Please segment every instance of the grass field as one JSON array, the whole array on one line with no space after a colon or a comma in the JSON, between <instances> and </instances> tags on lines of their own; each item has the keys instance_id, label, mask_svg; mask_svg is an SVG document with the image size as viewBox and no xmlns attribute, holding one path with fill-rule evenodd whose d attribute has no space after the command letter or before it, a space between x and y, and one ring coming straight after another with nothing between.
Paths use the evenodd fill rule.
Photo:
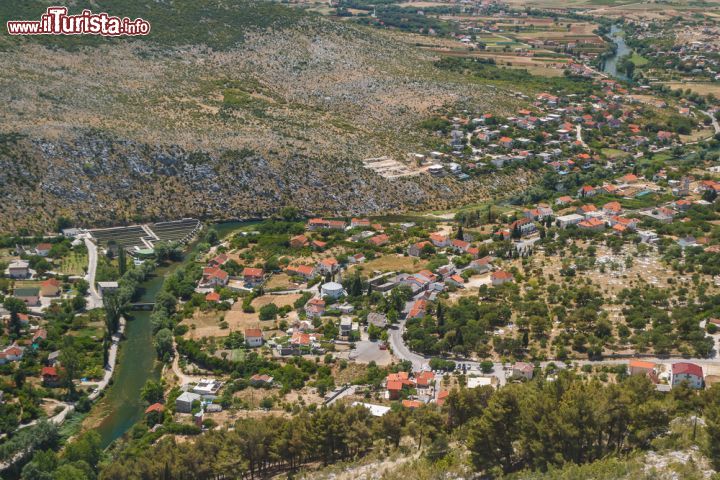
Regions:
<instances>
[{"instance_id":1,"label":"grass field","mask_svg":"<svg viewBox=\"0 0 720 480\"><path fill-rule=\"evenodd\" d=\"M649 61L645 58L635 52L633 52L632 57L631 55L630 59L636 66L641 67L647 64Z\"/></svg>"},{"instance_id":2,"label":"grass field","mask_svg":"<svg viewBox=\"0 0 720 480\"><path fill-rule=\"evenodd\" d=\"M609 148L603 148L602 150L601 148L601 153L607 157L612 159L617 158L621 156L625 156L630 154L621 150Z\"/></svg>"},{"instance_id":3,"label":"grass field","mask_svg":"<svg viewBox=\"0 0 720 480\"><path fill-rule=\"evenodd\" d=\"M408 270L415 270L423 268L427 262L418 258L401 256L386 255L380 258L371 260L359 266L366 272L380 271L382 272Z\"/></svg>"},{"instance_id":4,"label":"grass field","mask_svg":"<svg viewBox=\"0 0 720 480\"><path fill-rule=\"evenodd\" d=\"M262 306L272 303L279 307L292 304L302 295L298 294L289 294L285 295L264 295L253 300L251 304L255 310L254 314L242 312L242 302L235 303L230 311L223 312L213 311L206 312L196 311L192 318L185 320L181 323L191 326L185 338L220 337L228 336L233 331L242 331L246 328L260 327L264 329L268 327L275 329L279 321L259 321L259 311ZM285 319L290 323L297 318L297 312L293 311ZM221 321L227 322L228 328L220 328Z\"/></svg>"},{"instance_id":5,"label":"grass field","mask_svg":"<svg viewBox=\"0 0 720 480\"><path fill-rule=\"evenodd\" d=\"M70 252L69 254L61 259L59 269L60 273L70 275L84 275L88 264L88 259L87 254L80 254L76 252Z\"/></svg>"},{"instance_id":6,"label":"grass field","mask_svg":"<svg viewBox=\"0 0 720 480\"><path fill-rule=\"evenodd\" d=\"M689 89L692 91L702 95L706 95L710 93L714 94L716 96L720 96L720 83L702 82L695 83L673 82L666 82L665 85L673 89L680 89L684 90Z\"/></svg>"},{"instance_id":7,"label":"grass field","mask_svg":"<svg viewBox=\"0 0 720 480\"><path fill-rule=\"evenodd\" d=\"M282 273L281 274L273 275L270 279L265 286L266 291L279 290L284 290L296 287L291 281L289 275Z\"/></svg>"}]
</instances>

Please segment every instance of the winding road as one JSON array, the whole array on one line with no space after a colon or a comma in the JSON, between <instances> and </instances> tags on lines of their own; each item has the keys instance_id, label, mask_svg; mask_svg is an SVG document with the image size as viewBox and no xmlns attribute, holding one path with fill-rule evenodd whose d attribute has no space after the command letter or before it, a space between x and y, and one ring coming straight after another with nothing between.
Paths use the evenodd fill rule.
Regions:
<instances>
[{"instance_id":1,"label":"winding road","mask_svg":"<svg viewBox=\"0 0 720 480\"><path fill-rule=\"evenodd\" d=\"M711 118L712 124L715 131L715 134L720 134L720 124L714 114L711 114L711 113L707 111L703 111L704 114Z\"/></svg>"}]
</instances>

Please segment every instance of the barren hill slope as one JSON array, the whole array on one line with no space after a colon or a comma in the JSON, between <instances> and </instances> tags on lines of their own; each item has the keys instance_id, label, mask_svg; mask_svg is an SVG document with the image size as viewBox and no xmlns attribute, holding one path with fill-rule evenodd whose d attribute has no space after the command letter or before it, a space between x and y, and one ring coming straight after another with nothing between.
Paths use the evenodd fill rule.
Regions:
<instances>
[{"instance_id":1,"label":"barren hill slope","mask_svg":"<svg viewBox=\"0 0 720 480\"><path fill-rule=\"evenodd\" d=\"M309 213L370 213L453 204L521 185L500 177L466 182L432 179L426 176L390 181L362 167L362 158L386 155L403 161L408 153L428 146L427 133L417 127L419 122L449 104L499 114L515 107L514 97L433 67L434 58L416 48L406 36L348 25L274 5L236 2L203 2L207 22L180 22L177 29L187 29L187 36L160 28L167 19L157 19L143 10L166 2L133 2L129 12L120 4L111 8L130 16L140 13L153 23L153 34L146 40L60 39L53 45L53 38L3 39L0 43L0 100L4 106L0 119L0 185L0 228L46 228L57 214L65 214L86 225L193 215L208 218L237 218L268 214L290 203ZM272 14L252 23L256 8L271 8ZM38 2L27 2L36 8L26 18L35 18L43 11ZM190 0L176 0L172 5L188 6ZM224 8L231 21L220 24ZM0 10L0 19L7 20L9 12Z\"/></svg>"}]
</instances>

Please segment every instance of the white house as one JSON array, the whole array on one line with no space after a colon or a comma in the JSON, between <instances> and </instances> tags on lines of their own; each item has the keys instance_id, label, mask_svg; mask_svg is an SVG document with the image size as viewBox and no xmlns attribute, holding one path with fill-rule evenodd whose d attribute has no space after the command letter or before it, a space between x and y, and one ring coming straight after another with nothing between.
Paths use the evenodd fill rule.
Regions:
<instances>
[{"instance_id":1,"label":"white house","mask_svg":"<svg viewBox=\"0 0 720 480\"><path fill-rule=\"evenodd\" d=\"M25 260L17 260L10 263L8 269L8 275L12 278L17 278L22 279L30 277L29 266L29 262Z\"/></svg>"},{"instance_id":2,"label":"white house","mask_svg":"<svg viewBox=\"0 0 720 480\"><path fill-rule=\"evenodd\" d=\"M568 215L560 216L556 218L556 223L559 227L564 229L572 225L576 225L580 223L580 222L584 220L584 216L577 214L570 214Z\"/></svg>"},{"instance_id":3,"label":"white house","mask_svg":"<svg viewBox=\"0 0 720 480\"><path fill-rule=\"evenodd\" d=\"M702 369L699 365L687 362L679 362L672 365L672 379L671 383L673 387L678 385L685 381L687 381L690 387L696 389L702 389L704 377Z\"/></svg>"},{"instance_id":4,"label":"white house","mask_svg":"<svg viewBox=\"0 0 720 480\"><path fill-rule=\"evenodd\" d=\"M259 347L263 345L263 336L262 331L258 328L248 328L244 330L245 342L248 347Z\"/></svg>"}]
</instances>

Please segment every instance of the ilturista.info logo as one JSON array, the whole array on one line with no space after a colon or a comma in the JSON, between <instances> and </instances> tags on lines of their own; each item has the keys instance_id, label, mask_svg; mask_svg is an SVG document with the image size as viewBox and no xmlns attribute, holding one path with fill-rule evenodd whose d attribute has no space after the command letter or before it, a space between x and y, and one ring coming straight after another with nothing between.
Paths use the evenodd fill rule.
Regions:
<instances>
[{"instance_id":1,"label":"ilturista.info logo","mask_svg":"<svg viewBox=\"0 0 720 480\"><path fill-rule=\"evenodd\" d=\"M112 16L104 12L96 14L87 9L76 15L69 15L66 7L55 6L47 8L46 13L41 16L39 20L16 20L7 22L7 30L10 35L89 35L112 36L129 36L148 35L151 27L149 22L140 18L132 19L125 17Z\"/></svg>"}]
</instances>

